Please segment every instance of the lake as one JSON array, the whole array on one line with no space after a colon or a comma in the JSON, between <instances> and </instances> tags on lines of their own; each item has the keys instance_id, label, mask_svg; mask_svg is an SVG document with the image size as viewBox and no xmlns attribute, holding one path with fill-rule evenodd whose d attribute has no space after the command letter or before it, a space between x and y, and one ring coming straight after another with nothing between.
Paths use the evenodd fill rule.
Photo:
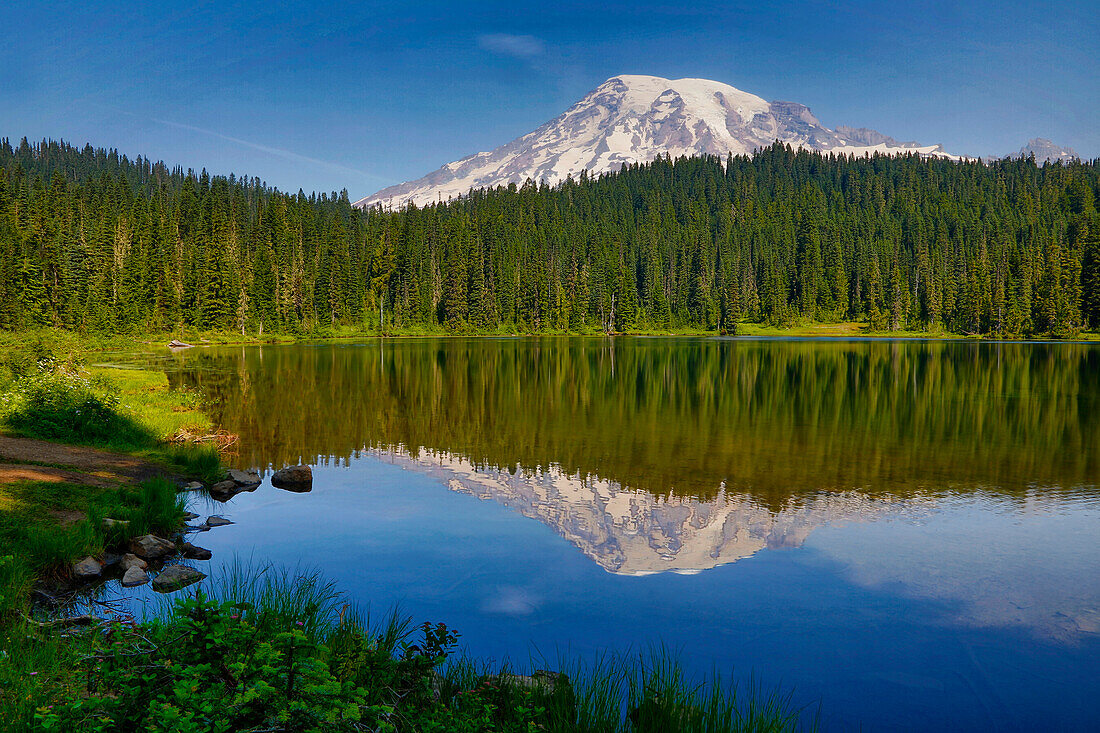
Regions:
<instances>
[{"instance_id":1,"label":"lake","mask_svg":"<svg viewBox=\"0 0 1100 733\"><path fill-rule=\"evenodd\" d=\"M218 424L241 437L233 463L269 469L302 462L314 465L314 490L299 495L270 486L194 510L227 515L237 523L199 535L195 541L215 551L210 570L238 558L319 568L356 599L455 627L472 655L527 664L533 655L593 657L602 651L639 652L658 642L678 651L687 669L790 690L796 703L818 709L825 730L1100 730L1100 347L1089 344L617 337L613 338L390 339L365 343L190 349L160 360L172 384L200 392Z\"/></svg>"}]
</instances>

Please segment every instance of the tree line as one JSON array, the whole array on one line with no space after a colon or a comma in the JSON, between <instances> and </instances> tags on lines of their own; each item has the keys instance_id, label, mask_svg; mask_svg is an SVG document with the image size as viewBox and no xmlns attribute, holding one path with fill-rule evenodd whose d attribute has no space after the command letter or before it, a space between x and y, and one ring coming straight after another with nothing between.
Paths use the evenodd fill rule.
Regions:
<instances>
[{"instance_id":1,"label":"tree line","mask_svg":"<svg viewBox=\"0 0 1100 733\"><path fill-rule=\"evenodd\" d=\"M1100 326L1100 161L1036 165L1034 159L959 162L908 155L859 158L811 153L777 143L750 156L662 158L594 178L584 175L556 186L527 184L477 191L449 202L397 210L353 209L346 192L311 194L282 192L255 178L211 175L87 146L0 140L0 329L24 329L48 325L92 332L161 332L183 327L251 333L317 333L339 325L367 331L536 332L670 330L684 327L733 333L743 320L779 325L864 319L873 331L925 330L1003 336L1038 335L1066 337Z\"/></svg>"}]
</instances>

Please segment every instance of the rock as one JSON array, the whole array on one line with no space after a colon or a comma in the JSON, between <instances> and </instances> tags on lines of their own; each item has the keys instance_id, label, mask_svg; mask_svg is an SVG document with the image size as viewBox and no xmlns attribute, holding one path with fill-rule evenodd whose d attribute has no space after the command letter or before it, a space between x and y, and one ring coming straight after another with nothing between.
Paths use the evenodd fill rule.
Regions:
<instances>
[{"instance_id":1,"label":"rock","mask_svg":"<svg viewBox=\"0 0 1100 733\"><path fill-rule=\"evenodd\" d=\"M103 556L100 562L104 569L117 565L121 560L121 556L114 553L106 552Z\"/></svg>"},{"instance_id":2,"label":"rock","mask_svg":"<svg viewBox=\"0 0 1100 733\"><path fill-rule=\"evenodd\" d=\"M310 491L312 487L312 468L307 465L300 465L282 469L274 473L271 478L272 485L282 489L298 492Z\"/></svg>"},{"instance_id":3,"label":"rock","mask_svg":"<svg viewBox=\"0 0 1100 733\"><path fill-rule=\"evenodd\" d=\"M210 490L210 494L230 494L237 493L238 486L233 480L225 480L211 485Z\"/></svg>"},{"instance_id":4,"label":"rock","mask_svg":"<svg viewBox=\"0 0 1100 733\"><path fill-rule=\"evenodd\" d=\"M247 491L253 491L261 485L257 483L242 486L231 480L226 480L213 485L210 489L210 496L217 501L224 503L228 501L238 494Z\"/></svg>"},{"instance_id":5,"label":"rock","mask_svg":"<svg viewBox=\"0 0 1100 733\"><path fill-rule=\"evenodd\" d=\"M153 579L152 584L153 589L163 593L172 592L188 586L200 581L206 577L204 573L189 567L181 565L171 565L166 567Z\"/></svg>"},{"instance_id":6,"label":"rock","mask_svg":"<svg viewBox=\"0 0 1100 733\"><path fill-rule=\"evenodd\" d=\"M73 575L79 579L87 579L95 577L99 577L102 573L102 565L90 556L89 556L74 565L73 570Z\"/></svg>"},{"instance_id":7,"label":"rock","mask_svg":"<svg viewBox=\"0 0 1100 733\"><path fill-rule=\"evenodd\" d=\"M205 523L208 528L234 524L234 522L218 515L214 515L209 517L208 517Z\"/></svg>"},{"instance_id":8,"label":"rock","mask_svg":"<svg viewBox=\"0 0 1100 733\"><path fill-rule=\"evenodd\" d=\"M199 518L200 515L196 514L192 512L185 512L182 517L184 521L188 521Z\"/></svg>"},{"instance_id":9,"label":"rock","mask_svg":"<svg viewBox=\"0 0 1100 733\"><path fill-rule=\"evenodd\" d=\"M122 587L135 587L149 582L149 578L144 568L137 565L131 565L125 572L121 581Z\"/></svg>"},{"instance_id":10,"label":"rock","mask_svg":"<svg viewBox=\"0 0 1100 733\"><path fill-rule=\"evenodd\" d=\"M163 557L175 553L176 549L175 545L169 541L151 534L148 534L131 540L130 548L132 553L141 557L149 559L154 559Z\"/></svg>"},{"instance_id":11,"label":"rock","mask_svg":"<svg viewBox=\"0 0 1100 733\"><path fill-rule=\"evenodd\" d=\"M528 676L509 673L503 673L486 679L490 682L498 686L515 690L530 690L540 707L575 712L576 708L575 694L569 677L562 673L544 670L537 670ZM540 721L545 726L550 722L548 718ZM572 714L567 713L567 717L572 718Z\"/></svg>"},{"instance_id":12,"label":"rock","mask_svg":"<svg viewBox=\"0 0 1100 733\"><path fill-rule=\"evenodd\" d=\"M195 481L191 481L180 486L180 491L196 491L201 490L205 487L201 482Z\"/></svg>"},{"instance_id":13,"label":"rock","mask_svg":"<svg viewBox=\"0 0 1100 733\"><path fill-rule=\"evenodd\" d=\"M212 556L212 552L208 549L193 545L189 542L185 542L182 547L183 556L188 559L199 560L209 560Z\"/></svg>"},{"instance_id":14,"label":"rock","mask_svg":"<svg viewBox=\"0 0 1100 733\"><path fill-rule=\"evenodd\" d=\"M229 469L226 475L227 479L232 481L239 486L249 486L256 485L261 483L261 478L257 471L251 470L246 471L237 469Z\"/></svg>"},{"instance_id":15,"label":"rock","mask_svg":"<svg viewBox=\"0 0 1100 733\"><path fill-rule=\"evenodd\" d=\"M105 529L111 529L117 527L121 529L129 526L130 522L127 520L117 520L109 518L104 518L103 522Z\"/></svg>"},{"instance_id":16,"label":"rock","mask_svg":"<svg viewBox=\"0 0 1100 733\"><path fill-rule=\"evenodd\" d=\"M173 349L192 348L192 345L175 339L174 339L167 344L168 348Z\"/></svg>"},{"instance_id":17,"label":"rock","mask_svg":"<svg viewBox=\"0 0 1100 733\"><path fill-rule=\"evenodd\" d=\"M123 555L120 562L124 571L128 570L133 567L136 567L143 570L148 567L148 563L136 555L128 552L127 554Z\"/></svg>"},{"instance_id":18,"label":"rock","mask_svg":"<svg viewBox=\"0 0 1100 733\"><path fill-rule=\"evenodd\" d=\"M537 670L531 675L521 675L509 673L503 673L490 678L499 685L536 690L551 694L557 691L559 687L571 686L568 676L564 674L545 670Z\"/></svg>"},{"instance_id":19,"label":"rock","mask_svg":"<svg viewBox=\"0 0 1100 733\"><path fill-rule=\"evenodd\" d=\"M186 534L186 533L203 532L209 531L210 527L204 524L198 525L188 525L190 524L182 526L181 533Z\"/></svg>"}]
</instances>

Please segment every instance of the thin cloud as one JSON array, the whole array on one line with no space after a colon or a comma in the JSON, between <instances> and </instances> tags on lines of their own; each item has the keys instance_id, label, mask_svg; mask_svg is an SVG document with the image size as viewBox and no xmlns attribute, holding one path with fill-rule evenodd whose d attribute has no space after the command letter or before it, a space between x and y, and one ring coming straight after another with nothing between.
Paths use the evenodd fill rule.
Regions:
<instances>
[{"instance_id":1,"label":"thin cloud","mask_svg":"<svg viewBox=\"0 0 1100 733\"><path fill-rule=\"evenodd\" d=\"M252 149L267 153L293 162L304 163L346 173L350 173L378 180L387 180L382 177L339 164L298 154L284 149L263 145L220 133L216 131L195 126L156 118L152 118L155 123L195 132L231 142Z\"/></svg>"},{"instance_id":2,"label":"thin cloud","mask_svg":"<svg viewBox=\"0 0 1100 733\"><path fill-rule=\"evenodd\" d=\"M521 59L532 59L543 55L545 51L545 44L542 39L528 35L502 34L484 34L477 37L478 46L484 50Z\"/></svg>"}]
</instances>

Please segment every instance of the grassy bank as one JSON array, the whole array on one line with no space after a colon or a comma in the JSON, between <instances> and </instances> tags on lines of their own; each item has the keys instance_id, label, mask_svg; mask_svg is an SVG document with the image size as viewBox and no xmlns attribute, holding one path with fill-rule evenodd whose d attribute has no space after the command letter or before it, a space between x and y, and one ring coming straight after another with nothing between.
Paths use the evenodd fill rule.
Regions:
<instances>
[{"instance_id":1,"label":"grassy bank","mask_svg":"<svg viewBox=\"0 0 1100 733\"><path fill-rule=\"evenodd\" d=\"M149 371L89 368L77 357L40 342L31 349L0 351L0 431L8 435L106 449L123 455L103 454L99 462L92 453L91 465L73 466L83 455L50 450L50 444L23 443L24 451L5 456L0 464L0 546L6 559L0 570L0 614L21 614L26 611L29 591L37 579L63 579L68 567L82 557L102 554L105 548L124 545L131 537L173 529L181 523L183 505L177 494L175 475L210 479L221 473L220 457L211 446L172 441L182 431L205 432L211 425L190 393L169 390L164 374ZM104 517L126 522L107 529ZM129 461L125 456L138 456L141 460Z\"/></svg>"},{"instance_id":2,"label":"grassy bank","mask_svg":"<svg viewBox=\"0 0 1100 733\"><path fill-rule=\"evenodd\" d=\"M8 334L0 343L0 429L7 434L131 453L162 464L165 468L190 475L207 475L219 471L218 453L210 447L179 439L181 435L205 435L214 427L202 409L197 393L171 388L163 371L89 365L94 350L137 351L144 345L132 339L111 338L89 344L77 341L67 332L51 329L18 337Z\"/></svg>"}]
</instances>

